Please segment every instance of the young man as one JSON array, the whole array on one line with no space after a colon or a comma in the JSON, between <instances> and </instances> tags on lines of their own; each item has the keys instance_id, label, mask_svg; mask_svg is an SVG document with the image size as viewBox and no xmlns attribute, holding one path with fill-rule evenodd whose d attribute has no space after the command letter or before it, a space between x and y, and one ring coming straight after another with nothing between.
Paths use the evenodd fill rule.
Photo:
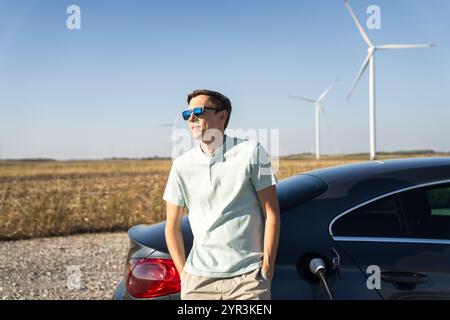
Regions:
<instances>
[{"instance_id":1,"label":"young man","mask_svg":"<svg viewBox=\"0 0 450 320\"><path fill-rule=\"evenodd\" d=\"M175 159L173 163L163 197L167 204L167 215L165 231L167 245L181 278L181 299L263 299L267 300L271 298L271 284L279 238L280 219L278 202L275 187L277 180L266 152L259 143L227 136L224 132L228 124L232 108L229 99L220 93L208 90L197 90L188 95L187 101L189 106L183 113L183 118L188 121L193 138L199 140L199 145ZM181 228L181 222L184 207L188 207L190 225L195 239L191 251L186 261Z\"/></svg>"}]
</instances>

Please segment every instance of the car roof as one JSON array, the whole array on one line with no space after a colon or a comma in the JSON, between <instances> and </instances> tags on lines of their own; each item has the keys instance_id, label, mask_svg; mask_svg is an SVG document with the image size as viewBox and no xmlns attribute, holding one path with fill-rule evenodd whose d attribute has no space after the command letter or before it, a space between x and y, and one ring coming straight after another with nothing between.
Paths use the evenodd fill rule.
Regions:
<instances>
[{"instance_id":1,"label":"car roof","mask_svg":"<svg viewBox=\"0 0 450 320\"><path fill-rule=\"evenodd\" d=\"M331 215L333 211L342 210L355 204L375 198L381 195L411 187L431 184L443 181L450 182L450 157L433 158L412 158L378 161L369 161L361 163L344 165L309 171L289 177L279 182L277 189L280 207L283 212L312 201L320 207L320 203L313 200L332 200L333 210L327 210Z\"/></svg>"},{"instance_id":2,"label":"car roof","mask_svg":"<svg viewBox=\"0 0 450 320\"><path fill-rule=\"evenodd\" d=\"M365 180L375 176L383 176L388 175L392 178L399 178L406 179L412 183L419 183L424 182L429 179L417 173L424 171L433 172L433 176L437 179L442 178L450 178L448 171L443 169L450 169L450 157L434 157L432 158L411 158L384 160L377 160L360 163L344 165L320 169L310 171L306 173L320 178L330 186L336 184L347 182L357 182Z\"/></svg>"}]
</instances>

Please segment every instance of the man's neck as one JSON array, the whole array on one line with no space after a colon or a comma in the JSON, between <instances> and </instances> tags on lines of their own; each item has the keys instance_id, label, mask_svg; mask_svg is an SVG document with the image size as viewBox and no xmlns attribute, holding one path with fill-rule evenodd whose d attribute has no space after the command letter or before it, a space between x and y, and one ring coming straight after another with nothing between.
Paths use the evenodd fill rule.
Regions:
<instances>
[{"instance_id":1,"label":"man's neck","mask_svg":"<svg viewBox=\"0 0 450 320\"><path fill-rule=\"evenodd\" d=\"M220 138L218 139L219 141L206 141L200 140L200 147L203 152L209 156L214 155L216 149L222 146L225 140L225 135L226 134L222 133L222 138L220 143Z\"/></svg>"}]
</instances>

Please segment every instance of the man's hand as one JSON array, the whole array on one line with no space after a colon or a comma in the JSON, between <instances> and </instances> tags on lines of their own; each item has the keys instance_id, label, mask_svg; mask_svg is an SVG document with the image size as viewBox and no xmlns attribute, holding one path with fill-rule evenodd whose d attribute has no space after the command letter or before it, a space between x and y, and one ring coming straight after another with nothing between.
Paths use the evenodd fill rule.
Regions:
<instances>
[{"instance_id":1,"label":"man's hand","mask_svg":"<svg viewBox=\"0 0 450 320\"><path fill-rule=\"evenodd\" d=\"M264 253L263 262L261 270L262 273L267 275L268 279L271 280L274 275L275 260L278 247L280 227L280 218L279 205L275 185L273 185L257 192L258 196L264 215L266 219L265 223L264 244Z\"/></svg>"},{"instance_id":2,"label":"man's hand","mask_svg":"<svg viewBox=\"0 0 450 320\"><path fill-rule=\"evenodd\" d=\"M274 265L271 266L267 263L263 263L263 265L261 269L262 275L262 277L266 279L267 280L272 280L274 272Z\"/></svg>"}]
</instances>

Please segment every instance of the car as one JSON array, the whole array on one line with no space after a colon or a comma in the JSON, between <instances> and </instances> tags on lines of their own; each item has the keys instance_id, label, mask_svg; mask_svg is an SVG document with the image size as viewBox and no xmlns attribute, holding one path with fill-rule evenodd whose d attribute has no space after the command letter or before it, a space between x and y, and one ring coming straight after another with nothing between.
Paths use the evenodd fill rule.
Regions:
<instances>
[{"instance_id":1,"label":"car","mask_svg":"<svg viewBox=\"0 0 450 320\"><path fill-rule=\"evenodd\" d=\"M450 158L446 157L412 158L379 161L371 161L310 171L289 177L278 182L276 186L281 215L281 230L272 288L272 299L450 299ZM180 283L179 276L166 246L164 233L165 222L151 225L138 225L131 228L128 233L131 245L125 265L124 275L114 294L114 299L180 299ZM187 256L191 248L193 239L188 216L182 218L182 232Z\"/></svg>"}]
</instances>

